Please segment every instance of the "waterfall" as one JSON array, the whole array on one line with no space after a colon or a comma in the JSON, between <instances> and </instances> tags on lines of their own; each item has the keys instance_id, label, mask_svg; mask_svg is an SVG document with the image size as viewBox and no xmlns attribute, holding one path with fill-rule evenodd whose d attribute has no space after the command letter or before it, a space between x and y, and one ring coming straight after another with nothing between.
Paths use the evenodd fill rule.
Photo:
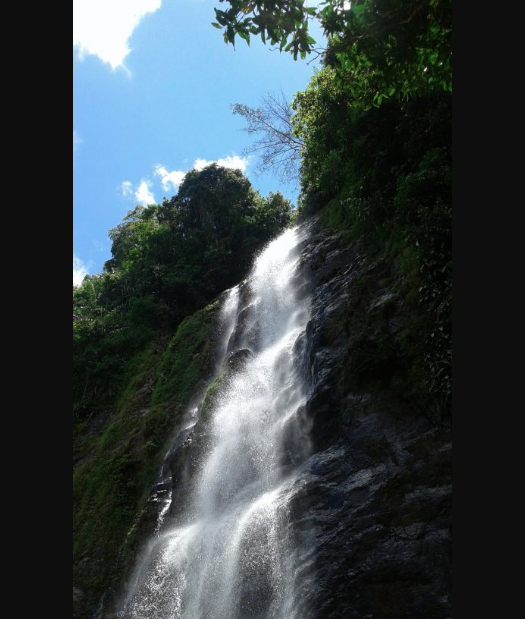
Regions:
<instances>
[{"instance_id":1,"label":"waterfall","mask_svg":"<svg viewBox=\"0 0 525 619\"><path fill-rule=\"evenodd\" d=\"M308 435L302 430L298 414L305 400L300 360L301 343L308 319L309 303L301 294L298 249L302 234L298 228L287 230L260 254L248 279L227 295L222 311L222 368L197 412L197 422L185 445L185 457L191 461L184 505L173 504L137 568L119 617L123 619L306 619L294 595L294 583L298 567L295 561L293 536L289 522L289 504L298 463L308 450Z\"/></svg>"}]
</instances>

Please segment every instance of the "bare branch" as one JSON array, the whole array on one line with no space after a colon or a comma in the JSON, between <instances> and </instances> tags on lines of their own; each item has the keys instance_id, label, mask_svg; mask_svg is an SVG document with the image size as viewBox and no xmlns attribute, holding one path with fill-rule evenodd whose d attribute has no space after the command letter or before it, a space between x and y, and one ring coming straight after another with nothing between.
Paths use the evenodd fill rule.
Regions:
<instances>
[{"instance_id":1,"label":"bare branch","mask_svg":"<svg viewBox=\"0 0 525 619\"><path fill-rule=\"evenodd\" d=\"M242 116L246 123L245 131L250 135L257 135L261 136L255 143L243 151L245 155L257 153L259 157L258 171L262 172L272 169L277 170L278 174L282 180L296 180L299 175L299 168L303 145L303 141L294 135L292 119L293 113L282 91L279 95L268 93L263 98L262 106L258 108L252 108L243 104L232 104L232 110L234 114Z\"/></svg>"}]
</instances>

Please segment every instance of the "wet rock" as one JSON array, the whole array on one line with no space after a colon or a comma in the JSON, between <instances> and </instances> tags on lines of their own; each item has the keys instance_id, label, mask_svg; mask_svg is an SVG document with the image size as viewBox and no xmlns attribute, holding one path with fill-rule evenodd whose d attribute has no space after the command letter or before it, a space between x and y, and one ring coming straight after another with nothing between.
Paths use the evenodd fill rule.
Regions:
<instances>
[{"instance_id":1,"label":"wet rock","mask_svg":"<svg viewBox=\"0 0 525 619\"><path fill-rule=\"evenodd\" d=\"M303 411L311 426L311 456L302 468L291 509L299 557L298 596L304 601L305 615L317 619L446 619L451 616L450 590L451 450L449 418L432 403L412 402L401 385L406 384L410 365L399 335L410 328L412 317L402 300L389 288L392 281L388 260L373 259L356 243L350 244L340 235L324 231L312 234L302 248L302 264L310 279L312 290L311 318L302 345L305 357L301 363L311 390Z\"/></svg>"},{"instance_id":2,"label":"wet rock","mask_svg":"<svg viewBox=\"0 0 525 619\"><path fill-rule=\"evenodd\" d=\"M255 307L254 304L248 304L241 309L237 318L237 323L228 343L228 353L232 353L237 350L244 348L246 341L246 334L250 331L249 326L254 323L254 311Z\"/></svg>"},{"instance_id":3,"label":"wet rock","mask_svg":"<svg viewBox=\"0 0 525 619\"><path fill-rule=\"evenodd\" d=\"M236 371L243 368L245 364L254 354L248 349L242 349L230 354L227 360L227 364L230 370Z\"/></svg>"}]
</instances>

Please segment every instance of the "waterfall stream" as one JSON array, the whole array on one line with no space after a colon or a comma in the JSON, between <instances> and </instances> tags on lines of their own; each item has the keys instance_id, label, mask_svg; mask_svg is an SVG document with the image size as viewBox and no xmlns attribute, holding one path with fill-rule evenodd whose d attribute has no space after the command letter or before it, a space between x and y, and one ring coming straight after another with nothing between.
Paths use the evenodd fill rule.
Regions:
<instances>
[{"instance_id":1,"label":"waterfall stream","mask_svg":"<svg viewBox=\"0 0 525 619\"><path fill-rule=\"evenodd\" d=\"M184 490L189 496L180 510L174 504L153 539L138 566L119 617L123 619L306 619L294 596L296 571L293 537L289 523L289 503L296 465L308 451L308 438L298 415L306 396L300 366L301 343L308 319L309 302L300 292L301 280L298 272L300 229L289 229L275 240L260 254L248 279L229 293L222 307L222 370L197 413L198 420L187 442L186 454L192 459L190 480Z\"/></svg>"}]
</instances>

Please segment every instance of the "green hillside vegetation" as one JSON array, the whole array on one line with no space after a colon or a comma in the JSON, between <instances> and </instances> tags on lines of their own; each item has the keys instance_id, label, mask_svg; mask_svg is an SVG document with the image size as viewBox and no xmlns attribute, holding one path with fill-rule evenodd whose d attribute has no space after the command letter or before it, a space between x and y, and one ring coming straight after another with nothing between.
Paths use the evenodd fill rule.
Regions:
<instances>
[{"instance_id":1,"label":"green hillside vegetation","mask_svg":"<svg viewBox=\"0 0 525 619\"><path fill-rule=\"evenodd\" d=\"M436 395L447 405L451 394L452 213L451 192L451 95L440 91L426 93L403 102L393 99L363 112L354 110L343 83L338 81L341 71L328 66L316 75L307 91L298 95L294 102L296 131L304 140L301 207L303 215L321 212L325 225L348 229L349 238L362 237L371 251L388 253L398 269L396 288L424 316L413 335L414 343L419 349L413 353L421 359L418 374L429 394Z\"/></svg>"},{"instance_id":2,"label":"green hillside vegetation","mask_svg":"<svg viewBox=\"0 0 525 619\"><path fill-rule=\"evenodd\" d=\"M241 281L258 250L292 221L292 205L277 192L263 199L240 172L212 165L201 171L190 171L176 196L158 205L134 208L111 233L113 257L106 264L103 274L86 277L81 286L73 289L74 501L74 553L76 581L82 583L83 598L78 605L77 613L80 618L84 608L91 608L115 574L129 567L140 536L128 535L147 500L176 423L212 372L217 338L217 294Z\"/></svg>"}]
</instances>

